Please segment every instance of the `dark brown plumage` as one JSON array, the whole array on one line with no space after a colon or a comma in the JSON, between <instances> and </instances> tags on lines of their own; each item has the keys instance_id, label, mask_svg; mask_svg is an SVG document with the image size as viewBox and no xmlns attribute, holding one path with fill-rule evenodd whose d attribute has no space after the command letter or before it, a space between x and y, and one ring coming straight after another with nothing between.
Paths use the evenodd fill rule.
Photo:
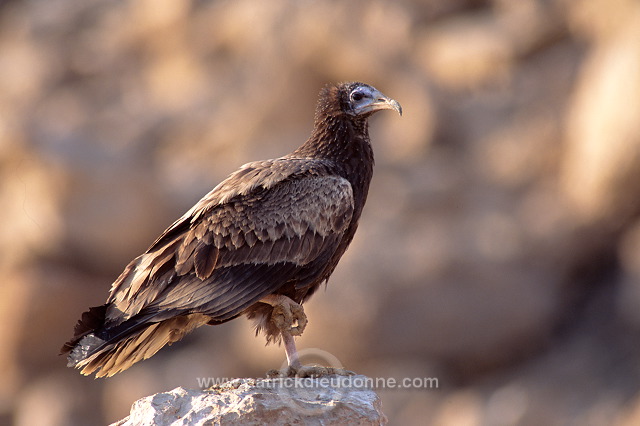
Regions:
<instances>
[{"instance_id":1,"label":"dark brown plumage","mask_svg":"<svg viewBox=\"0 0 640 426\"><path fill-rule=\"evenodd\" d=\"M171 344L199 326L220 324L244 314L255 321L257 332L265 332L268 342L283 338L291 367L299 366L292 336L302 333L307 320L299 304L307 300L331 274L353 238L366 199L373 168L373 154L369 139L367 118L377 110L393 109L401 113L400 105L363 82L326 86L320 93L313 132L306 143L289 155L276 159L247 163L222 182L172 225L140 256L130 262L112 286L106 304L86 311L76 326L73 338L63 346L62 352L68 354L68 365L81 369L82 373L110 376L126 369L136 362L150 357L166 344Z\"/></svg>"}]
</instances>

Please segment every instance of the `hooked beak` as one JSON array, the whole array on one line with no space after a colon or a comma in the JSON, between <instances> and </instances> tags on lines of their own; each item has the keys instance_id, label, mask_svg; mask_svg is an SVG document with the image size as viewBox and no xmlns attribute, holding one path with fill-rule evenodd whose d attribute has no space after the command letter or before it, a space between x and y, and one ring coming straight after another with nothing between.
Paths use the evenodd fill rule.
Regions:
<instances>
[{"instance_id":1,"label":"hooked beak","mask_svg":"<svg viewBox=\"0 0 640 426\"><path fill-rule=\"evenodd\" d=\"M376 100L372 105L372 111L384 110L385 109L394 110L399 113L400 116L402 116L402 108L400 104L395 100L387 97L383 95Z\"/></svg>"},{"instance_id":2,"label":"hooked beak","mask_svg":"<svg viewBox=\"0 0 640 426\"><path fill-rule=\"evenodd\" d=\"M372 113L377 111L384 110L394 110L402 116L402 108L400 104L395 100L386 96L379 91L375 91L372 98L370 102L364 105L360 106L356 112L358 114Z\"/></svg>"}]
</instances>

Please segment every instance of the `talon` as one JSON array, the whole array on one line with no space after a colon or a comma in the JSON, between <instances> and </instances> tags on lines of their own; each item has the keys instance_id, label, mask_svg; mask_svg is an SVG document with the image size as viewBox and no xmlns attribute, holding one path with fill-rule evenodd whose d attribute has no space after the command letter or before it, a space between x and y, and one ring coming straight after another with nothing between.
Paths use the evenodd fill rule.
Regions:
<instances>
[{"instance_id":1,"label":"talon","mask_svg":"<svg viewBox=\"0 0 640 426\"><path fill-rule=\"evenodd\" d=\"M316 365L304 365L292 371L292 368L290 367L287 372L288 377L309 378L317 378L329 375L350 376L356 374L349 370L343 369L345 368L328 367Z\"/></svg>"},{"instance_id":2,"label":"talon","mask_svg":"<svg viewBox=\"0 0 640 426\"><path fill-rule=\"evenodd\" d=\"M266 372L266 377L269 378L280 378L285 377L281 371L276 369L272 369Z\"/></svg>"},{"instance_id":3,"label":"talon","mask_svg":"<svg viewBox=\"0 0 640 426\"><path fill-rule=\"evenodd\" d=\"M306 327L308 321L304 310L301 305L297 304L294 305L290 305L291 311L292 316L294 321L298 323L296 327L290 327L290 333L295 336L301 335Z\"/></svg>"},{"instance_id":4,"label":"talon","mask_svg":"<svg viewBox=\"0 0 640 426\"><path fill-rule=\"evenodd\" d=\"M299 369L295 377L308 378L317 378L322 376L327 375L327 369L321 366L307 365Z\"/></svg>"}]
</instances>

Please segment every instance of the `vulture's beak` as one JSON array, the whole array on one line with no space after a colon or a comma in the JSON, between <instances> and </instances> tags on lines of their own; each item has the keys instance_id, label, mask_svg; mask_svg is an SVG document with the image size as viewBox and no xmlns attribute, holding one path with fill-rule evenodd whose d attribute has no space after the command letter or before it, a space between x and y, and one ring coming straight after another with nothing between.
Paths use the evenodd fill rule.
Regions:
<instances>
[{"instance_id":1,"label":"vulture's beak","mask_svg":"<svg viewBox=\"0 0 640 426\"><path fill-rule=\"evenodd\" d=\"M380 93L381 96L376 99L372 104L372 111L383 110L385 109L394 110L399 113L400 116L402 116L402 108L400 104L395 100L391 98L385 96Z\"/></svg>"},{"instance_id":2,"label":"vulture's beak","mask_svg":"<svg viewBox=\"0 0 640 426\"><path fill-rule=\"evenodd\" d=\"M394 110L402 116L402 107L398 102L391 98L386 96L382 93L376 90L372 94L371 101L366 104L361 106L357 112L358 114L367 113L372 113L381 110Z\"/></svg>"}]
</instances>

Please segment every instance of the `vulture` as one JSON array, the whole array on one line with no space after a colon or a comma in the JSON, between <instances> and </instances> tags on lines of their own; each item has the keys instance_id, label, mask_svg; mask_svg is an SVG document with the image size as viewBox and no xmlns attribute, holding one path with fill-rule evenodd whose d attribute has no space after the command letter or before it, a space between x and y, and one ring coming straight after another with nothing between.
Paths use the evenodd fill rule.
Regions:
<instances>
[{"instance_id":1,"label":"vulture","mask_svg":"<svg viewBox=\"0 0 640 426\"><path fill-rule=\"evenodd\" d=\"M394 110L402 114L401 104L369 85L359 82L329 84L321 90L316 109L313 131L307 141L291 153L279 158L245 164L214 188L159 236L145 252L131 261L112 285L106 303L84 312L74 329L74 335L60 350L67 355L68 366L80 369L82 374L108 378L153 355L165 345L170 345L200 326L221 324L243 315L254 321L257 333L265 333L267 343L275 342L284 344L288 364L287 375L296 375L302 368L293 337L301 335L308 321L302 306L331 275L353 238L365 203L373 171L374 159L368 131L368 118L378 110Z\"/></svg>"}]
</instances>

